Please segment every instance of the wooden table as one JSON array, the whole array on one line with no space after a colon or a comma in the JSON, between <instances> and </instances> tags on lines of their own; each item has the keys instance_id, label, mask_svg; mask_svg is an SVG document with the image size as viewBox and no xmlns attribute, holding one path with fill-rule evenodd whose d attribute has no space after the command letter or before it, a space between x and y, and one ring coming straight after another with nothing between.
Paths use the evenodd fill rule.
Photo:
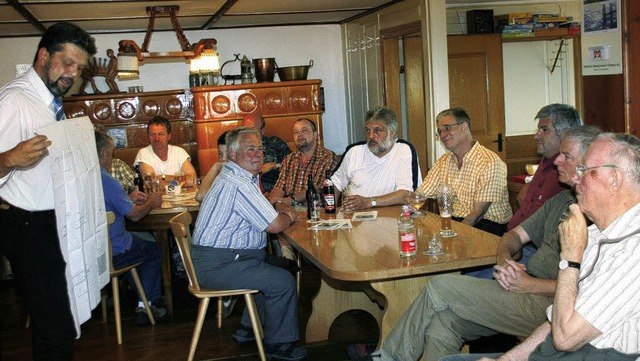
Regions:
<instances>
[{"instance_id":1,"label":"wooden table","mask_svg":"<svg viewBox=\"0 0 640 361\"><path fill-rule=\"evenodd\" d=\"M370 313L378 322L382 341L427 283L429 277L440 273L455 272L465 268L495 264L498 236L452 221L456 237L442 239L446 253L436 257L423 254L426 247L428 236L439 230L439 216L428 212L425 217L414 219L419 239L418 253L414 259L402 259L399 255L397 224L401 209L396 206L377 208L378 216L376 221L353 222L353 229L311 231L306 221L297 222L279 234L280 238L288 242L322 271L320 291L313 301L313 310L306 328L306 342L327 340L330 327L336 317L348 310L361 309ZM302 219L307 218L301 213Z\"/></svg>"},{"instance_id":2,"label":"wooden table","mask_svg":"<svg viewBox=\"0 0 640 361\"><path fill-rule=\"evenodd\" d=\"M199 205L195 205L194 201L189 201L184 204L177 202L169 202L164 200L162 207L153 209L149 214L142 219L136 222L132 222L125 217L126 223L126 229L129 231L149 231L154 232L157 241L161 249L163 257L161 268L164 293L168 314L173 316L173 305L171 279L171 262L170 245L168 233L170 230L169 220L181 212L187 211L191 212L193 219L196 219L199 209ZM193 192L193 199L195 196L195 192Z\"/></svg>"}]
</instances>

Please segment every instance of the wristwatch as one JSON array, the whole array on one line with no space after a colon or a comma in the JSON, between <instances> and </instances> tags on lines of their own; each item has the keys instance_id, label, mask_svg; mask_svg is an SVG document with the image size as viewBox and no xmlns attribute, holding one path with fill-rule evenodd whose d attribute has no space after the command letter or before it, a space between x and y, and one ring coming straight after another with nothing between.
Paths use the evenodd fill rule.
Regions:
<instances>
[{"instance_id":1,"label":"wristwatch","mask_svg":"<svg viewBox=\"0 0 640 361\"><path fill-rule=\"evenodd\" d=\"M565 259L561 259L559 263L559 269L562 270L569 268L567 267L572 267L577 269L580 270L581 264L577 262L575 262L569 261Z\"/></svg>"},{"instance_id":2,"label":"wristwatch","mask_svg":"<svg viewBox=\"0 0 640 361\"><path fill-rule=\"evenodd\" d=\"M295 206L299 203L298 202L295 198L296 197L291 196L292 201L291 202L291 206Z\"/></svg>"},{"instance_id":3,"label":"wristwatch","mask_svg":"<svg viewBox=\"0 0 640 361\"><path fill-rule=\"evenodd\" d=\"M371 198L371 203L370 201L371 207L374 207L378 204L377 203L375 198Z\"/></svg>"}]
</instances>

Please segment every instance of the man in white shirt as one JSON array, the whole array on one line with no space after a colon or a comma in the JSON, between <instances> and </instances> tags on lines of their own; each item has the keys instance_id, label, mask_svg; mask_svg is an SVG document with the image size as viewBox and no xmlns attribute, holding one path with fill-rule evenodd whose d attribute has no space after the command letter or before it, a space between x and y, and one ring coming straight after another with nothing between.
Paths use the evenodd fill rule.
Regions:
<instances>
[{"instance_id":1,"label":"man in white shirt","mask_svg":"<svg viewBox=\"0 0 640 361\"><path fill-rule=\"evenodd\" d=\"M416 189L420 184L422 178L415 149L411 144L397 137L397 119L395 113L388 107L379 107L368 111L366 115L365 126L365 133L366 141L356 143L348 146L332 178L338 196L347 188L349 195L344 197L343 206L351 210L357 210L381 206L403 204L405 196Z\"/></svg>"},{"instance_id":2,"label":"man in white shirt","mask_svg":"<svg viewBox=\"0 0 640 361\"><path fill-rule=\"evenodd\" d=\"M140 166L141 175L147 175L170 176L169 180L178 175L184 175L187 186L193 185L197 177L195 168L190 161L190 156L183 148L169 144L171 137L171 125L169 120L160 116L156 116L149 121L147 132L149 137L150 145L139 150L135 160Z\"/></svg>"},{"instance_id":3,"label":"man in white shirt","mask_svg":"<svg viewBox=\"0 0 640 361\"><path fill-rule=\"evenodd\" d=\"M62 254L57 231L55 211L53 182L47 148L52 144L44 135L36 135L38 129L64 118L60 97L67 93L87 65L89 58L96 53L94 39L82 29L70 23L60 23L50 26L41 38L32 68L0 90L0 224L0 250L9 260L26 303L26 307L32 321L33 360L72 360L74 351L73 347L76 334L75 325L71 311L65 274L66 265Z\"/></svg>"}]
</instances>

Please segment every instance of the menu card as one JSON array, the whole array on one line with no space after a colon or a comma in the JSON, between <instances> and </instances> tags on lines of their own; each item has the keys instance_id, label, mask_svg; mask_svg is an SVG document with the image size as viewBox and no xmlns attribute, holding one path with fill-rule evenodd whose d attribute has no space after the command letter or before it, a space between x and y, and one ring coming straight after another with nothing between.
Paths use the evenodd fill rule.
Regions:
<instances>
[{"instance_id":1,"label":"menu card","mask_svg":"<svg viewBox=\"0 0 640 361\"><path fill-rule=\"evenodd\" d=\"M325 220L315 224L307 229L312 230L329 230L344 229L348 229L352 228L351 220L347 219L328 219L330 220Z\"/></svg>"},{"instance_id":2,"label":"menu card","mask_svg":"<svg viewBox=\"0 0 640 361\"><path fill-rule=\"evenodd\" d=\"M355 221L372 221L377 219L377 211L369 211L365 212L355 212L353 215L352 220Z\"/></svg>"}]
</instances>

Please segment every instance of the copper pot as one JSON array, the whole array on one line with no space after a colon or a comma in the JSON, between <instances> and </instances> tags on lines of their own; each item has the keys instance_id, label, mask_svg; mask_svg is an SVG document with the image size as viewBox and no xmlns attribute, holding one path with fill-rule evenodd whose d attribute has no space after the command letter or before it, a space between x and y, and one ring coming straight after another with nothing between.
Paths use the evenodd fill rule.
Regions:
<instances>
[{"instance_id":1,"label":"copper pot","mask_svg":"<svg viewBox=\"0 0 640 361\"><path fill-rule=\"evenodd\" d=\"M257 82L273 82L277 65L274 58L260 58L258 59L254 59L252 60L255 70L255 77Z\"/></svg>"},{"instance_id":2,"label":"copper pot","mask_svg":"<svg viewBox=\"0 0 640 361\"><path fill-rule=\"evenodd\" d=\"M309 65L300 66L280 67L277 68L277 73L281 81L306 80L308 75L308 71L311 66L313 66L313 60L309 60Z\"/></svg>"}]
</instances>

